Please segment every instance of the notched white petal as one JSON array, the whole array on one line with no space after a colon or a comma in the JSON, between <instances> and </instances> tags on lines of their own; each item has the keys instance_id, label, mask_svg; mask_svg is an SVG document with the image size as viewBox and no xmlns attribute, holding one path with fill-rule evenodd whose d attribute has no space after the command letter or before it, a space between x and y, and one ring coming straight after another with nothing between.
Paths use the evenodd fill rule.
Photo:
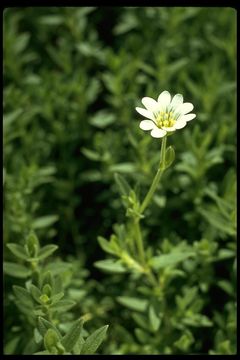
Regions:
<instances>
[{"instance_id":1,"label":"notched white petal","mask_svg":"<svg viewBox=\"0 0 240 360\"><path fill-rule=\"evenodd\" d=\"M183 120L179 120L174 124L176 125L174 125L176 129L180 129L186 126L187 122Z\"/></svg>"},{"instance_id":2,"label":"notched white petal","mask_svg":"<svg viewBox=\"0 0 240 360\"><path fill-rule=\"evenodd\" d=\"M189 121L193 120L196 116L196 114L190 113L192 114L188 114L183 116L184 120L188 122Z\"/></svg>"},{"instance_id":3,"label":"notched white petal","mask_svg":"<svg viewBox=\"0 0 240 360\"><path fill-rule=\"evenodd\" d=\"M176 111L177 112L182 113L180 114L184 115L188 113L193 110L194 107L192 103L187 102L185 103L184 103L177 108Z\"/></svg>"},{"instance_id":4,"label":"notched white petal","mask_svg":"<svg viewBox=\"0 0 240 360\"><path fill-rule=\"evenodd\" d=\"M153 121L149 120L144 120L140 122L139 127L143 130L148 131L146 130L151 130L153 129L155 125L154 125Z\"/></svg>"},{"instance_id":5,"label":"notched white petal","mask_svg":"<svg viewBox=\"0 0 240 360\"><path fill-rule=\"evenodd\" d=\"M149 119L154 120L154 116L153 113L145 109L138 107L134 108L136 109L136 111L145 117Z\"/></svg>"},{"instance_id":6,"label":"notched white petal","mask_svg":"<svg viewBox=\"0 0 240 360\"><path fill-rule=\"evenodd\" d=\"M170 108L175 108L179 106L183 103L183 96L180 94L176 94L173 98L170 105L172 107Z\"/></svg>"},{"instance_id":7,"label":"notched white petal","mask_svg":"<svg viewBox=\"0 0 240 360\"><path fill-rule=\"evenodd\" d=\"M155 100L149 97L143 97L145 98L141 98L143 99L141 100L143 104L146 108L148 110L153 112L154 110L155 112L158 107L158 102Z\"/></svg>"},{"instance_id":8,"label":"notched white petal","mask_svg":"<svg viewBox=\"0 0 240 360\"><path fill-rule=\"evenodd\" d=\"M161 138L166 135L166 131L158 128L155 126L151 132L151 136L155 138Z\"/></svg>"},{"instance_id":9,"label":"notched white petal","mask_svg":"<svg viewBox=\"0 0 240 360\"><path fill-rule=\"evenodd\" d=\"M162 127L162 129L168 132L171 132L176 130L175 124L174 126L170 127Z\"/></svg>"},{"instance_id":10,"label":"notched white petal","mask_svg":"<svg viewBox=\"0 0 240 360\"><path fill-rule=\"evenodd\" d=\"M159 96L158 98L158 102L163 109L167 107L170 103L171 99L171 96L169 92L168 91L163 91Z\"/></svg>"}]
</instances>

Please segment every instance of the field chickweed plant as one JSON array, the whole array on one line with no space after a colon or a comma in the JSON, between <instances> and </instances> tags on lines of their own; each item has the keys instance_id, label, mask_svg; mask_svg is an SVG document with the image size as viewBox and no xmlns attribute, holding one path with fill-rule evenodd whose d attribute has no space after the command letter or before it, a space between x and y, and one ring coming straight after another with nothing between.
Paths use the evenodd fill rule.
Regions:
<instances>
[{"instance_id":1,"label":"field chickweed plant","mask_svg":"<svg viewBox=\"0 0 240 360\"><path fill-rule=\"evenodd\" d=\"M87 355L92 354L115 355L186 355L190 354L231 355L236 353L236 69L236 11L229 7L26 7L5 9L3 16L3 75L4 79L3 108L3 166L4 332L4 355Z\"/></svg>"}]
</instances>

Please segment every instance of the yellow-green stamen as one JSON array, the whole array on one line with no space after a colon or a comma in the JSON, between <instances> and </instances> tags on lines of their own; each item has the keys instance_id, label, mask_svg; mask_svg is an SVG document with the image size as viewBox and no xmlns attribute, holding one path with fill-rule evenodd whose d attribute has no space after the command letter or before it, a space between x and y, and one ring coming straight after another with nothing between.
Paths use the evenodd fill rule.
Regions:
<instances>
[{"instance_id":1,"label":"yellow-green stamen","mask_svg":"<svg viewBox=\"0 0 240 360\"><path fill-rule=\"evenodd\" d=\"M159 128L164 127L171 127L176 123L176 119L175 121L173 113L171 110L170 112L160 111L156 116L155 120L156 124Z\"/></svg>"}]
</instances>

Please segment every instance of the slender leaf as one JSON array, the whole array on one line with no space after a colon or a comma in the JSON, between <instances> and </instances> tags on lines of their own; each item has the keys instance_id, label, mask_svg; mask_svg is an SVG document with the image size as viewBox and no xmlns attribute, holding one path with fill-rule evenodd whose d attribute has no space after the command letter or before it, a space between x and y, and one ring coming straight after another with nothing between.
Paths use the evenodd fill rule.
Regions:
<instances>
[{"instance_id":1,"label":"slender leaf","mask_svg":"<svg viewBox=\"0 0 240 360\"><path fill-rule=\"evenodd\" d=\"M86 339L84 345L83 343L81 354L94 354L104 339L105 338L108 327L108 325L106 325L98 329L93 333Z\"/></svg>"},{"instance_id":2,"label":"slender leaf","mask_svg":"<svg viewBox=\"0 0 240 360\"><path fill-rule=\"evenodd\" d=\"M81 333L83 325L83 319L78 319L78 320L74 322L74 323L66 335L62 338L61 342L64 347L66 350L67 351L71 351L76 344L79 339L79 338L81 335Z\"/></svg>"},{"instance_id":3,"label":"slender leaf","mask_svg":"<svg viewBox=\"0 0 240 360\"><path fill-rule=\"evenodd\" d=\"M17 257L21 259L25 260L29 257L28 256L24 248L21 246L17 244L11 243L9 243L6 245L13 254Z\"/></svg>"},{"instance_id":4,"label":"slender leaf","mask_svg":"<svg viewBox=\"0 0 240 360\"><path fill-rule=\"evenodd\" d=\"M116 249L113 249L113 248L110 242L107 241L107 240L100 236L99 235L97 239L102 249L108 253L115 255L116 253Z\"/></svg>"},{"instance_id":5,"label":"slender leaf","mask_svg":"<svg viewBox=\"0 0 240 360\"><path fill-rule=\"evenodd\" d=\"M148 300L136 298L135 297L119 296L118 295L117 300L120 304L129 308L130 309L140 312L144 312L146 309L148 304Z\"/></svg>"},{"instance_id":6,"label":"slender leaf","mask_svg":"<svg viewBox=\"0 0 240 360\"><path fill-rule=\"evenodd\" d=\"M123 176L117 173L115 173L114 176L114 178L119 188L121 194L124 195L128 196L131 190L131 188L128 183L124 178Z\"/></svg>"},{"instance_id":7,"label":"slender leaf","mask_svg":"<svg viewBox=\"0 0 240 360\"><path fill-rule=\"evenodd\" d=\"M116 261L109 259L107 260L101 260L94 263L94 266L101 270L105 272L112 273L123 273L127 271L127 269L120 263Z\"/></svg>"},{"instance_id":8,"label":"slender leaf","mask_svg":"<svg viewBox=\"0 0 240 360\"><path fill-rule=\"evenodd\" d=\"M196 255L195 254L194 252L173 252L171 253L153 257L150 261L150 265L156 270L169 266L173 266L180 262L181 262L192 256Z\"/></svg>"},{"instance_id":9,"label":"slender leaf","mask_svg":"<svg viewBox=\"0 0 240 360\"><path fill-rule=\"evenodd\" d=\"M71 300L61 300L55 304L51 305L51 309L57 311L62 311L60 312L66 311L72 308L72 307L77 303Z\"/></svg>"},{"instance_id":10,"label":"slender leaf","mask_svg":"<svg viewBox=\"0 0 240 360\"><path fill-rule=\"evenodd\" d=\"M8 275L19 278L26 278L31 275L31 270L26 267L22 265L9 262L4 262L3 265L4 272Z\"/></svg>"},{"instance_id":11,"label":"slender leaf","mask_svg":"<svg viewBox=\"0 0 240 360\"><path fill-rule=\"evenodd\" d=\"M37 229L47 227L51 225L57 221L58 221L58 216L54 215L50 215L46 216L40 217L33 221L32 225L33 229Z\"/></svg>"},{"instance_id":12,"label":"slender leaf","mask_svg":"<svg viewBox=\"0 0 240 360\"><path fill-rule=\"evenodd\" d=\"M40 249L38 253L38 259L42 260L43 259L44 259L49 256L55 251L59 248L57 247L59 246L55 245L49 244L51 245L47 245Z\"/></svg>"},{"instance_id":13,"label":"slender leaf","mask_svg":"<svg viewBox=\"0 0 240 360\"><path fill-rule=\"evenodd\" d=\"M18 300L20 300L23 304L28 306L31 307L33 306L33 303L32 298L29 292L24 288L19 286L13 285L13 290Z\"/></svg>"},{"instance_id":14,"label":"slender leaf","mask_svg":"<svg viewBox=\"0 0 240 360\"><path fill-rule=\"evenodd\" d=\"M44 336L48 329L50 329L54 330L57 334L60 339L62 337L60 332L59 331L52 323L40 316L38 318L38 329L41 335Z\"/></svg>"}]
</instances>

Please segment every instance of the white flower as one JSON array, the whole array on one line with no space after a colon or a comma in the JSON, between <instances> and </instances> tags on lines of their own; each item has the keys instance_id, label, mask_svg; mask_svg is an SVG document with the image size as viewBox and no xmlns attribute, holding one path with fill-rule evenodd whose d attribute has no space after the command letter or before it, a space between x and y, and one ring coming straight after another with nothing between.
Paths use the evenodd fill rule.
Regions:
<instances>
[{"instance_id":1,"label":"white flower","mask_svg":"<svg viewBox=\"0 0 240 360\"><path fill-rule=\"evenodd\" d=\"M146 131L151 130L151 136L156 138L160 138L164 136L169 132L172 132L185 126L187 122L195 118L196 114L190 113L194 107L192 103L187 102L183 104L183 96L180 94L176 94L171 100L171 94L167 91L163 91L159 96L157 101L149 97L142 98L142 102L145 108L136 107L136 111L148 119L141 121L139 125L141 129Z\"/></svg>"}]
</instances>

